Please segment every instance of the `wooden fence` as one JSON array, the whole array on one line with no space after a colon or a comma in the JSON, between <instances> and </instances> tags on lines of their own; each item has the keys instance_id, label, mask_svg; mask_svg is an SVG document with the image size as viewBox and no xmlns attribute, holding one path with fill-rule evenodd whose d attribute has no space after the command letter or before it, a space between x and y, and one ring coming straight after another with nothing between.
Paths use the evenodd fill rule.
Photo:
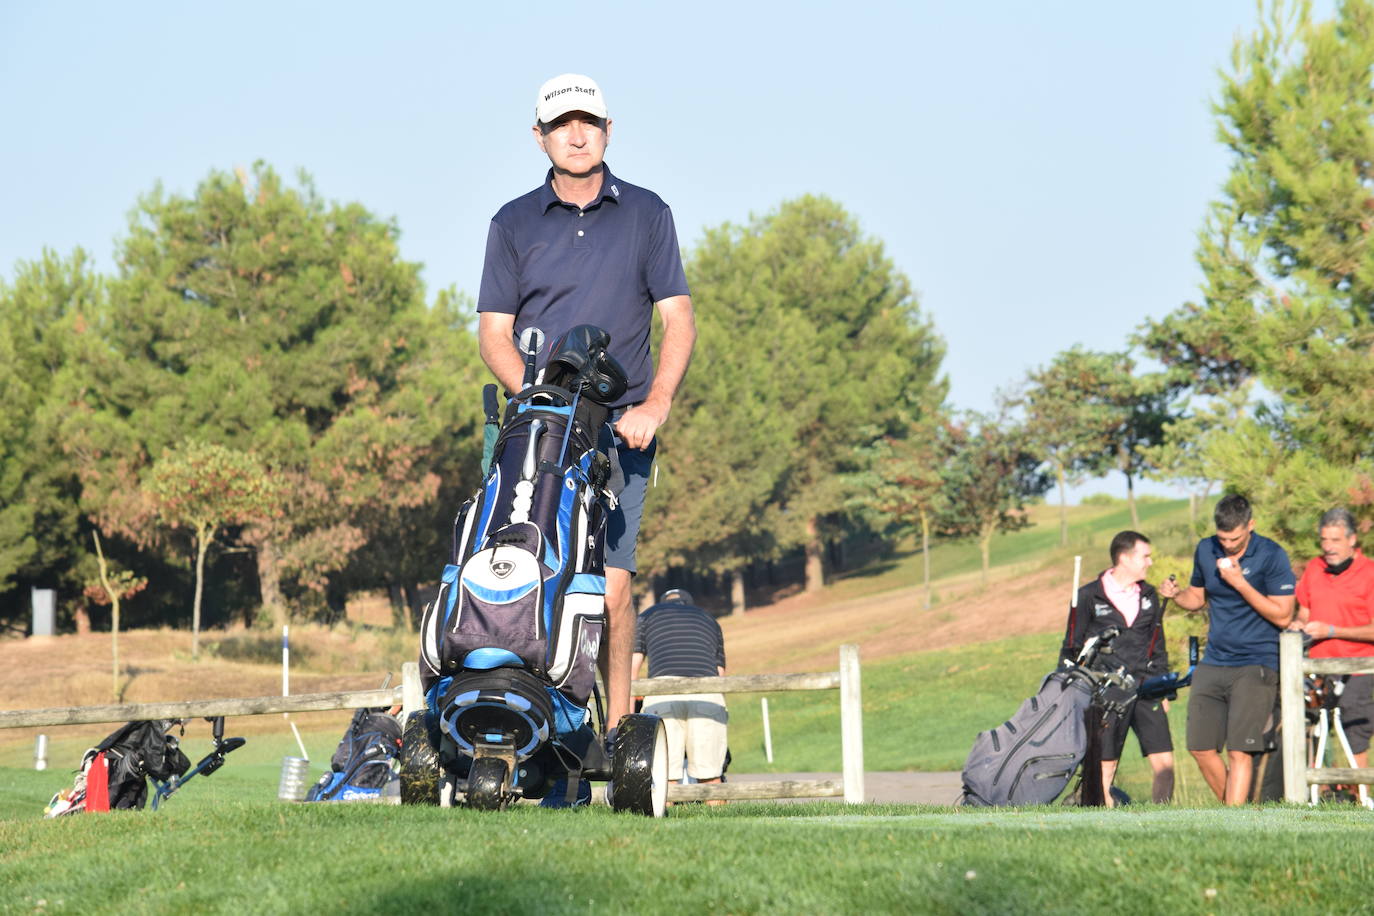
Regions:
<instances>
[{"instance_id":1,"label":"wooden fence","mask_svg":"<svg viewBox=\"0 0 1374 916\"><path fill-rule=\"evenodd\" d=\"M1319 784L1374 784L1374 767L1357 768L1309 767L1307 758L1304 683L1305 675L1354 674L1374 674L1374 658L1333 658L1319 659L1303 658L1301 633L1291 631L1280 634L1280 673L1281 742L1284 773L1284 801L1295 803L1308 803L1309 786Z\"/></svg>"},{"instance_id":2,"label":"wooden fence","mask_svg":"<svg viewBox=\"0 0 1374 916\"><path fill-rule=\"evenodd\" d=\"M839 648L839 669L833 672L792 674L736 675L723 677L635 679L631 691L640 696L694 693L750 693L838 689L840 693L840 718L842 749L842 782L830 780L787 780L767 782L676 785L669 786L669 800L796 798L843 796L847 803L864 802L864 787L860 666L857 646L846 644ZM405 713L424 707L417 663L404 664L402 685L396 688L283 696L0 711L0 729L109 723L148 719L256 715L402 705Z\"/></svg>"}]
</instances>

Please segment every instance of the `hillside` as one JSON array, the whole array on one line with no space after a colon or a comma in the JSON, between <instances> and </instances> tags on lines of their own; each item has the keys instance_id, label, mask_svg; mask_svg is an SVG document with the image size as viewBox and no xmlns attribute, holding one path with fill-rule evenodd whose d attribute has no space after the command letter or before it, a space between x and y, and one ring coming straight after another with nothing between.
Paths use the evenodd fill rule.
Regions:
<instances>
[{"instance_id":1,"label":"hillside","mask_svg":"<svg viewBox=\"0 0 1374 916\"><path fill-rule=\"evenodd\" d=\"M919 553L909 551L839 579L817 594L799 595L722 620L732 673L833 670L840 643L857 642L866 661L1025 635L1057 632L1062 626L1071 586L1073 553L1084 554L1084 576L1104 566L1105 545L1112 532L1130 524L1124 507L1075 507L1069 548L1058 548L1057 509L1037 507L1031 529L996 538L989 586L980 585L976 547L944 543L931 552L936 602L923 611ZM281 691L279 634L244 630L203 633L204 652L198 661L190 658L187 631L159 630L122 633L119 646L126 673L123 702L268 695ZM108 632L0 642L0 693L7 709L112 703ZM292 627L292 693L376 687L389 670L399 676L400 664L415 657L414 636L357 624L329 628L306 626ZM1183 503L1154 503L1141 507L1147 530L1174 530L1187 521Z\"/></svg>"}]
</instances>

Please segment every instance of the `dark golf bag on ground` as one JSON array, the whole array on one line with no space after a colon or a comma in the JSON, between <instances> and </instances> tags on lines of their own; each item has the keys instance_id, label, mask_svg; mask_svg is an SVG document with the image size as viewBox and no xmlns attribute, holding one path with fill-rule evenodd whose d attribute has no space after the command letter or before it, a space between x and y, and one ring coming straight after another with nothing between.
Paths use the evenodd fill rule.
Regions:
<instances>
[{"instance_id":1,"label":"dark golf bag on ground","mask_svg":"<svg viewBox=\"0 0 1374 916\"><path fill-rule=\"evenodd\" d=\"M147 780L151 778L162 782L182 775L190 768L190 761L180 749L177 738L167 733L179 720L131 721L108 736L98 745L85 753L72 788L53 797L46 813L49 817L76 813L145 808L148 792Z\"/></svg>"},{"instance_id":2,"label":"dark golf bag on ground","mask_svg":"<svg viewBox=\"0 0 1374 916\"><path fill-rule=\"evenodd\" d=\"M555 779L568 777L571 785L583 771L597 769L589 709L605 617L604 541L607 510L614 500L609 488L608 406L626 391L624 372L606 353L609 336L598 328L580 325L554 343L540 384L533 384L533 359L527 365L526 387L509 401L482 488L460 510L454 524L452 553L435 599L427 606L421 624L420 668L427 709L423 728L430 747L413 749L412 733L418 730L408 720L402 762L402 800L451 802L453 791L463 792L469 805L500 808L516 797L541 798ZM436 764L441 769L438 785L425 774Z\"/></svg>"},{"instance_id":3,"label":"dark golf bag on ground","mask_svg":"<svg viewBox=\"0 0 1374 916\"><path fill-rule=\"evenodd\" d=\"M1094 701L1094 682L1079 669L1066 667L1047 675L1036 695L1026 700L1008 722L978 735L963 768L963 804L977 806L1038 805L1052 803L1063 791L1082 761L1089 744L1085 716Z\"/></svg>"},{"instance_id":4,"label":"dark golf bag on ground","mask_svg":"<svg viewBox=\"0 0 1374 916\"><path fill-rule=\"evenodd\" d=\"M1024 702L1012 718L999 727L979 734L962 770L964 790L960 803L973 806L1048 805L1058 797L1081 766L1082 775L1071 803L1097 807L1106 804L1101 778L1101 738L1107 714L1126 715L1135 701L1138 683L1122 666L1114 666L1112 643L1121 630L1112 626L1086 639L1075 664L1067 661L1044 679L1037 694Z\"/></svg>"},{"instance_id":5,"label":"dark golf bag on ground","mask_svg":"<svg viewBox=\"0 0 1374 916\"><path fill-rule=\"evenodd\" d=\"M390 789L397 790L397 774L393 765L399 755L402 733L400 721L381 708L360 708L355 711L349 726L331 758L331 769L307 792L306 801L354 801L380 799Z\"/></svg>"}]
</instances>

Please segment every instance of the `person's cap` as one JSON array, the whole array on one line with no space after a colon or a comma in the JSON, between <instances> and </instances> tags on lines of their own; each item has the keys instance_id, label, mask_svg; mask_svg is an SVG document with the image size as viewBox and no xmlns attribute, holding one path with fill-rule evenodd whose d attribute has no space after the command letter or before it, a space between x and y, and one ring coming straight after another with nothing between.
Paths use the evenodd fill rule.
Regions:
<instances>
[{"instance_id":1,"label":"person's cap","mask_svg":"<svg viewBox=\"0 0 1374 916\"><path fill-rule=\"evenodd\" d=\"M539 89L536 105L536 122L547 123L570 111L584 111L603 119L608 117L607 109L603 95L597 83L587 76L576 74L563 74L547 81Z\"/></svg>"},{"instance_id":2,"label":"person's cap","mask_svg":"<svg viewBox=\"0 0 1374 916\"><path fill-rule=\"evenodd\" d=\"M660 603L676 603L689 605L693 604L693 597L687 590L680 588L671 588L662 593L659 600Z\"/></svg>"}]
</instances>

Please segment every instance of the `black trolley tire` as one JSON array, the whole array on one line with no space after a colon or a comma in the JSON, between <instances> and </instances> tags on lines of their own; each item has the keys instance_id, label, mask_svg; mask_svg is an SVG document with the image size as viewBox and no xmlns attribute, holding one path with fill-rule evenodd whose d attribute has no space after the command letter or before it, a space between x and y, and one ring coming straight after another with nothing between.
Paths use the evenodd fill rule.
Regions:
<instances>
[{"instance_id":1,"label":"black trolley tire","mask_svg":"<svg viewBox=\"0 0 1374 916\"><path fill-rule=\"evenodd\" d=\"M631 714L621 720L614 739L612 758L612 790L611 805L615 811L630 811L652 817L665 817L668 782L668 768L666 731L660 717L644 714Z\"/></svg>"},{"instance_id":2,"label":"black trolley tire","mask_svg":"<svg viewBox=\"0 0 1374 916\"><path fill-rule=\"evenodd\" d=\"M478 757L472 761L467 781L466 803L467 807L482 810L501 810L509 804L510 798L503 790L508 773L508 766L504 759L497 757Z\"/></svg>"},{"instance_id":3,"label":"black trolley tire","mask_svg":"<svg viewBox=\"0 0 1374 916\"><path fill-rule=\"evenodd\" d=\"M407 718L403 727L399 764L400 795L402 804L439 806L440 801L440 768L438 754L430 743L423 712L413 712Z\"/></svg>"}]
</instances>

